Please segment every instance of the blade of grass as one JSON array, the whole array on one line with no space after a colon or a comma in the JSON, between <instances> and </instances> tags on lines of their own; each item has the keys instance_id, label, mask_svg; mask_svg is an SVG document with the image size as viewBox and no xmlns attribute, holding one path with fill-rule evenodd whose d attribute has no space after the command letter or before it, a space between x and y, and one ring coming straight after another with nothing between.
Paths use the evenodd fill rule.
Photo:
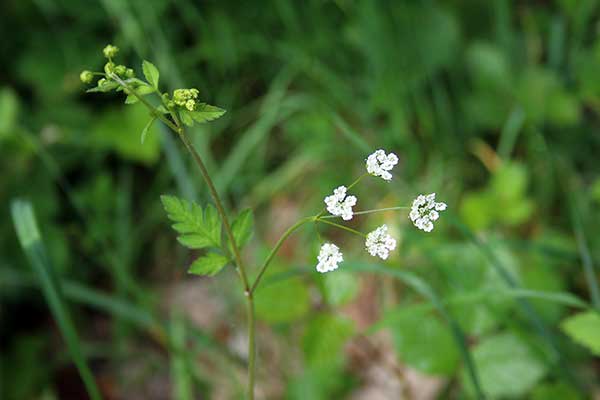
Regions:
<instances>
[{"instance_id":1,"label":"blade of grass","mask_svg":"<svg viewBox=\"0 0 600 400\"><path fill-rule=\"evenodd\" d=\"M52 266L46 254L37 225L32 207L29 202L21 200L13 200L11 207L12 217L19 241L41 285L46 300L59 328L88 393L92 400L100 400L101 396L92 373L82 351L82 346L65 301L62 296L62 292Z\"/></svg>"},{"instance_id":2,"label":"blade of grass","mask_svg":"<svg viewBox=\"0 0 600 400\"><path fill-rule=\"evenodd\" d=\"M401 281L431 302L431 303L448 324L455 342L459 349L472 384L479 399L484 399L485 396L481 387L478 374L464 334L457 321L449 313L441 300L429 285L418 276L406 271L388 268L377 264L356 264L348 263L344 265L344 270L368 272L390 276Z\"/></svg>"},{"instance_id":3,"label":"blade of grass","mask_svg":"<svg viewBox=\"0 0 600 400\"><path fill-rule=\"evenodd\" d=\"M502 129L498 146L498 155L503 160L508 160L513 149L520 131L523 127L525 120L525 112L517 105L511 112L507 120Z\"/></svg>"},{"instance_id":4,"label":"blade of grass","mask_svg":"<svg viewBox=\"0 0 600 400\"><path fill-rule=\"evenodd\" d=\"M559 349L553 334L549 330L546 325L533 308L527 299L523 298L515 298L515 302L520 310L538 334L546 343L547 347L550 352L550 358L549 362L558 370L563 378L579 386L577 381L567 366L567 363ZM447 215L448 220L486 257L496 272L505 282L510 289L521 289L516 280L510 273L486 242L480 239L463 223L453 214L450 211Z\"/></svg>"},{"instance_id":5,"label":"blade of grass","mask_svg":"<svg viewBox=\"0 0 600 400\"><path fill-rule=\"evenodd\" d=\"M584 275L593 306L596 310L600 311L600 290L598 286L598 278L594 268L593 262L584 231L578 200L581 196L574 195L577 191L572 179L568 179L565 175L562 180L568 184L562 186L566 188L565 195L567 198L571 222L575 236L583 268ZM562 169L564 171L571 169Z\"/></svg>"},{"instance_id":6,"label":"blade of grass","mask_svg":"<svg viewBox=\"0 0 600 400\"><path fill-rule=\"evenodd\" d=\"M171 349L170 353L171 359L171 373L173 384L173 399L190 400L194 398L192 386L192 380L187 368L186 331L185 322L183 316L177 310L173 310L171 321L169 325L170 341Z\"/></svg>"}]
</instances>

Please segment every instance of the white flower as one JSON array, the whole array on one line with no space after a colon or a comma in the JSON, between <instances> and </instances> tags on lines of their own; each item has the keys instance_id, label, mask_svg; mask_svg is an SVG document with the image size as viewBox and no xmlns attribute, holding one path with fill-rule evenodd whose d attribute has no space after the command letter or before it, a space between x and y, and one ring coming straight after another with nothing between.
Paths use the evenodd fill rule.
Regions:
<instances>
[{"instance_id":1,"label":"white flower","mask_svg":"<svg viewBox=\"0 0 600 400\"><path fill-rule=\"evenodd\" d=\"M321 246L319 257L318 255L318 263L316 267L317 271L323 273L329 272L334 270L338 268L338 264L343 261L343 256L339 249L335 244L330 243L326 243Z\"/></svg>"},{"instance_id":2,"label":"white flower","mask_svg":"<svg viewBox=\"0 0 600 400\"><path fill-rule=\"evenodd\" d=\"M398 162L398 157L393 153L385 154L384 150L379 149L367 157L366 164L367 172L372 175L381 177L385 180L388 181L392 179L392 175L390 172L393 168Z\"/></svg>"},{"instance_id":3,"label":"white flower","mask_svg":"<svg viewBox=\"0 0 600 400\"><path fill-rule=\"evenodd\" d=\"M373 256L378 256L384 260L388 258L389 252L396 248L396 240L391 237L387 232L387 225L384 224L368 234L366 240L365 245L368 252Z\"/></svg>"},{"instance_id":4,"label":"white flower","mask_svg":"<svg viewBox=\"0 0 600 400\"><path fill-rule=\"evenodd\" d=\"M340 186L334 190L333 195L327 196L324 200L327 206L327 209L332 215L341 216L344 220L348 220L352 219L353 213L352 208L357 202L357 198L351 195L346 197L346 192L347 190L345 186Z\"/></svg>"},{"instance_id":5,"label":"white flower","mask_svg":"<svg viewBox=\"0 0 600 400\"><path fill-rule=\"evenodd\" d=\"M432 231L434 227L433 222L439 218L439 212L446 210L447 206L444 202L435 202L435 192L427 195L419 195L413 202L409 217L417 228L427 232Z\"/></svg>"}]
</instances>

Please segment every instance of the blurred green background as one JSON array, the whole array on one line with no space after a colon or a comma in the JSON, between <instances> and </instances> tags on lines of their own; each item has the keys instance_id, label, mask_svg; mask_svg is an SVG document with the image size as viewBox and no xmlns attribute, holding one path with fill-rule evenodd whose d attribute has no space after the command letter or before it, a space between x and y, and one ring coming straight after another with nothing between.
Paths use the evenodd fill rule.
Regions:
<instances>
[{"instance_id":1,"label":"blurred green background","mask_svg":"<svg viewBox=\"0 0 600 400\"><path fill-rule=\"evenodd\" d=\"M268 399L467 399L476 396L455 334L463 332L483 390L489 398L580 399L600 397L600 317L591 308L600 306L596 268L600 257L600 5L596 0L514 1L379 1L363 0L253 1L131 0L11 0L0 2L0 215L0 398L5 399L83 399L88 398L33 271L18 242L10 215L10 202L17 197L32 201L47 255L82 342L83 350L105 399L230 399L243 397L246 336L241 291L232 267L214 279L186 275L192 256L178 245L158 198L167 192L206 204L209 200L205 186L176 138L156 123L142 146L139 135L148 117L143 107L123 105L120 95L87 94L78 77L82 69L102 70L101 49L109 42L121 47L120 62L139 68L142 58L157 64L165 88L198 87L201 99L229 110L219 121L195 127L190 133L231 209L255 208L257 230L243 257L256 266L284 229L300 217L315 214L333 187L351 182L364 171L364 157L381 147L401 157L391 184L371 178L356 188L360 209L408 205L417 194L433 192L450 206L430 235L414 229L404 211L355 218L350 226L368 232L385 221L400 244L396 253L384 265L367 255L360 241L336 230L310 226L287 242L257 294L259 360L257 397ZM314 271L319 244L328 237L343 249L345 261L337 272L322 276Z\"/></svg>"}]
</instances>

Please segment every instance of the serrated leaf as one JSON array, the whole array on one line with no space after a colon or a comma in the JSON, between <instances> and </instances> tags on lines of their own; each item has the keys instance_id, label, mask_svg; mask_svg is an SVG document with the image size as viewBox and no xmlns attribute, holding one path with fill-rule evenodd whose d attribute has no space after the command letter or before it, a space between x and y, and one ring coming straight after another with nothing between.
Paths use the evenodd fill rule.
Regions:
<instances>
[{"instance_id":1,"label":"serrated leaf","mask_svg":"<svg viewBox=\"0 0 600 400\"><path fill-rule=\"evenodd\" d=\"M146 60L144 60L142 64L142 67L144 75L146 79L154 89L158 89L159 76L159 72L157 68L150 62Z\"/></svg>"},{"instance_id":2,"label":"serrated leaf","mask_svg":"<svg viewBox=\"0 0 600 400\"><path fill-rule=\"evenodd\" d=\"M600 314L594 311L588 311L576 314L564 320L561 324L561 329L576 342L586 347L595 355L600 356Z\"/></svg>"},{"instance_id":3,"label":"serrated leaf","mask_svg":"<svg viewBox=\"0 0 600 400\"><path fill-rule=\"evenodd\" d=\"M179 113L181 119L184 124L188 126L192 126L194 122L190 112L186 110L180 110Z\"/></svg>"},{"instance_id":4,"label":"serrated leaf","mask_svg":"<svg viewBox=\"0 0 600 400\"><path fill-rule=\"evenodd\" d=\"M232 224L232 230L237 246L241 248L249 241L252 236L253 232L254 217L252 209L245 209L239 214Z\"/></svg>"},{"instance_id":5,"label":"serrated leaf","mask_svg":"<svg viewBox=\"0 0 600 400\"><path fill-rule=\"evenodd\" d=\"M145 140L145 138L149 130L153 123L156 119L156 117L152 117L145 126L142 131L141 136L141 143L143 144Z\"/></svg>"},{"instance_id":6,"label":"serrated leaf","mask_svg":"<svg viewBox=\"0 0 600 400\"><path fill-rule=\"evenodd\" d=\"M220 117L227 111L221 108L204 103L199 103L196 107L194 111L190 112L191 117L197 122L202 123L214 120Z\"/></svg>"},{"instance_id":7,"label":"serrated leaf","mask_svg":"<svg viewBox=\"0 0 600 400\"><path fill-rule=\"evenodd\" d=\"M209 205L204 212L198 204L181 199L174 196L162 195L161 200L169 218L175 223L171 227L180 234L176 239L183 245L191 249L198 249L208 247L221 247L221 222L213 206Z\"/></svg>"},{"instance_id":8,"label":"serrated leaf","mask_svg":"<svg viewBox=\"0 0 600 400\"><path fill-rule=\"evenodd\" d=\"M189 268L188 273L199 275L213 276L220 272L223 267L229 262L228 258L222 255L214 253L209 253L206 255L198 258L194 262Z\"/></svg>"}]
</instances>

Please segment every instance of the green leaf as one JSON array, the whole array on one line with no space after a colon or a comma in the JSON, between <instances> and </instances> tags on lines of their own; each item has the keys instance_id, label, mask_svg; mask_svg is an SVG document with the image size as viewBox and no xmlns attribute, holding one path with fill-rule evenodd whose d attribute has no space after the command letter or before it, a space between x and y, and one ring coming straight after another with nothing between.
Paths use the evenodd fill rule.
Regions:
<instances>
[{"instance_id":1,"label":"green leaf","mask_svg":"<svg viewBox=\"0 0 600 400\"><path fill-rule=\"evenodd\" d=\"M585 311L587 312L582 312L565 319L561 324L561 329L576 342L588 348L595 356L600 356L600 315L594 311Z\"/></svg>"},{"instance_id":2,"label":"green leaf","mask_svg":"<svg viewBox=\"0 0 600 400\"><path fill-rule=\"evenodd\" d=\"M324 296L327 302L328 303L333 306L339 306L347 303L353 299L358 294L359 286L359 281L355 274L344 271L336 271L336 274L324 274L323 279L323 288Z\"/></svg>"},{"instance_id":3,"label":"green leaf","mask_svg":"<svg viewBox=\"0 0 600 400\"><path fill-rule=\"evenodd\" d=\"M490 398L520 398L533 388L536 384L546 373L546 366L535 356L526 343L513 334L505 333L486 338L474 349L473 356L479 372L482 386L485 393ZM463 374L463 382L469 390L470 386Z\"/></svg>"},{"instance_id":4,"label":"green leaf","mask_svg":"<svg viewBox=\"0 0 600 400\"><path fill-rule=\"evenodd\" d=\"M147 135L148 131L157 117L152 117L145 126L142 131L141 136L141 143L143 144Z\"/></svg>"},{"instance_id":5,"label":"green leaf","mask_svg":"<svg viewBox=\"0 0 600 400\"><path fill-rule=\"evenodd\" d=\"M11 212L18 239L35 274L40 283L46 301L63 337L70 355L79 373L91 399L99 400L101 397L93 375L87 363L82 344L75 326L67 303L63 297L62 285L49 258L43 245L32 206L29 201L19 200L13 200L11 207Z\"/></svg>"},{"instance_id":6,"label":"green leaf","mask_svg":"<svg viewBox=\"0 0 600 400\"><path fill-rule=\"evenodd\" d=\"M181 119L184 124L188 126L192 126L194 121L192 117L190 112L186 110L180 110L179 113Z\"/></svg>"},{"instance_id":7,"label":"green leaf","mask_svg":"<svg viewBox=\"0 0 600 400\"><path fill-rule=\"evenodd\" d=\"M208 253L207 255L200 257L193 262L188 271L189 273L199 275L204 275L213 276L220 272L223 267L229 262L228 258L222 255L214 253Z\"/></svg>"},{"instance_id":8,"label":"green leaf","mask_svg":"<svg viewBox=\"0 0 600 400\"><path fill-rule=\"evenodd\" d=\"M101 86L97 86L93 88L86 90L87 93L100 92L109 92L118 87L119 87L119 83L112 81L106 81Z\"/></svg>"},{"instance_id":9,"label":"green leaf","mask_svg":"<svg viewBox=\"0 0 600 400\"><path fill-rule=\"evenodd\" d=\"M196 107L194 111L190 112L191 117L197 122L202 123L214 120L220 117L227 111L221 108L204 103L199 103Z\"/></svg>"},{"instance_id":10,"label":"green leaf","mask_svg":"<svg viewBox=\"0 0 600 400\"><path fill-rule=\"evenodd\" d=\"M155 92L155 88L146 84L147 83L143 83L143 84L134 89L136 94L139 96L142 96ZM130 94L126 97L125 104L133 104L138 103L139 99L136 95L132 94Z\"/></svg>"},{"instance_id":11,"label":"green leaf","mask_svg":"<svg viewBox=\"0 0 600 400\"><path fill-rule=\"evenodd\" d=\"M208 247L221 247L221 222L216 211L213 206L209 205L204 212L198 204L181 199L174 196L162 195L161 200L169 218L175 223L171 227L180 234L177 239L183 245L191 249L198 249Z\"/></svg>"},{"instance_id":12,"label":"green leaf","mask_svg":"<svg viewBox=\"0 0 600 400\"><path fill-rule=\"evenodd\" d=\"M310 308L310 296L308 288L300 278L292 278L281 280L271 283L266 280L258 287L255 299L255 307L257 317L266 322L274 324L292 322L304 317L308 312ZM277 274L277 269L270 269L267 274L270 276Z\"/></svg>"},{"instance_id":13,"label":"green leaf","mask_svg":"<svg viewBox=\"0 0 600 400\"><path fill-rule=\"evenodd\" d=\"M237 245L240 249L247 243L252 236L253 232L254 217L252 209L245 209L239 214L232 224L232 231Z\"/></svg>"},{"instance_id":14,"label":"green leaf","mask_svg":"<svg viewBox=\"0 0 600 400\"><path fill-rule=\"evenodd\" d=\"M142 64L142 67L144 75L146 79L154 89L158 89L159 76L159 72L157 68L150 62L146 60L144 60Z\"/></svg>"},{"instance_id":15,"label":"green leaf","mask_svg":"<svg viewBox=\"0 0 600 400\"><path fill-rule=\"evenodd\" d=\"M302 342L307 365L312 366L318 366L335 365L342 360L343 355L342 352L344 344L354 333L354 327L352 321L341 317L337 315L322 314L311 320L304 334Z\"/></svg>"},{"instance_id":16,"label":"green leaf","mask_svg":"<svg viewBox=\"0 0 600 400\"><path fill-rule=\"evenodd\" d=\"M387 318L392 329L392 334L397 352L401 361L427 374L440 375L450 375L454 373L458 364L459 354L449 330L432 314L421 308L413 307L407 307Z\"/></svg>"}]
</instances>

